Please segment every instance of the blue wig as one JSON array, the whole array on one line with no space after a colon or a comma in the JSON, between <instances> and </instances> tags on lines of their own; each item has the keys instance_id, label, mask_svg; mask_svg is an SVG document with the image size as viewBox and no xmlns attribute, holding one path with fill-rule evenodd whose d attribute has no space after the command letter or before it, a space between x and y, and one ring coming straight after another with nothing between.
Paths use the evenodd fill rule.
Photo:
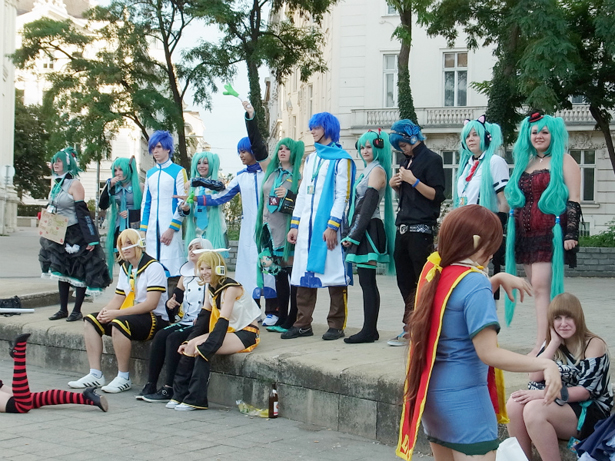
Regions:
<instances>
[{"instance_id":1,"label":"blue wig","mask_svg":"<svg viewBox=\"0 0 615 461\"><path fill-rule=\"evenodd\" d=\"M325 137L329 138L335 143L339 142L340 130L340 124L339 120L335 116L328 112L322 112L313 115L310 119L308 126L310 130L314 128L319 127L323 128Z\"/></svg>"},{"instance_id":2,"label":"blue wig","mask_svg":"<svg viewBox=\"0 0 615 461\"><path fill-rule=\"evenodd\" d=\"M78 177L81 170L78 165L77 158L77 151L71 147L67 147L55 153L51 160L51 163L54 163L59 160L62 161L64 173L70 173L74 178ZM53 174L55 175L55 171Z\"/></svg>"},{"instance_id":3,"label":"blue wig","mask_svg":"<svg viewBox=\"0 0 615 461\"><path fill-rule=\"evenodd\" d=\"M163 148L169 151L169 157L172 158L174 150L174 144L173 139L171 135L168 131L163 131L159 130L154 132L150 138L148 144L149 153L151 154L156 145L160 143Z\"/></svg>"},{"instance_id":4,"label":"blue wig","mask_svg":"<svg viewBox=\"0 0 615 461\"><path fill-rule=\"evenodd\" d=\"M241 138L237 145L237 149L238 155L241 151L245 151L248 152L253 155L254 155L253 151L252 150L251 143L249 137L243 137L245 138Z\"/></svg>"},{"instance_id":5,"label":"blue wig","mask_svg":"<svg viewBox=\"0 0 615 461\"><path fill-rule=\"evenodd\" d=\"M516 265L514 248L515 244L515 230L514 209L523 207L525 203L525 196L519 187L519 181L529 162L539 155L531 143L531 133L534 126L539 131L546 127L551 135L551 142L544 155L551 155L550 176L549 183L538 202L538 207L544 214L553 214L556 218L553 230L553 245L551 299L564 291L564 263L563 232L558 217L565 212L568 198L568 189L564 181L563 162L568 143L568 135L563 119L535 112L530 117L526 117L520 125L518 138L513 148L513 156L515 164L510 180L505 188L505 195L510 208L507 230L506 253L506 272L516 276ZM513 318L515 304L506 297L505 310L506 320L508 325Z\"/></svg>"},{"instance_id":6,"label":"blue wig","mask_svg":"<svg viewBox=\"0 0 615 461\"><path fill-rule=\"evenodd\" d=\"M405 119L396 122L392 125L389 137L392 147L399 151L401 151L399 144L401 142L413 145L420 141L424 141L425 138L421 131L420 127L409 119Z\"/></svg>"}]
</instances>

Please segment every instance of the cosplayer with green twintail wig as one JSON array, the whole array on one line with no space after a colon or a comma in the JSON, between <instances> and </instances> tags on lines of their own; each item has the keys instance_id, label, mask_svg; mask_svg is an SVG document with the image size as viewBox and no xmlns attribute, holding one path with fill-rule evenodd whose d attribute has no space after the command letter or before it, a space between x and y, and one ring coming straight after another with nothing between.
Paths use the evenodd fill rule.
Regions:
<instances>
[{"instance_id":1,"label":"cosplayer with green twintail wig","mask_svg":"<svg viewBox=\"0 0 615 461\"><path fill-rule=\"evenodd\" d=\"M223 248L227 248L226 239L226 223L223 215L222 206L217 206L207 207L191 201L187 221L185 241L188 245L194 238L201 237L210 241L214 249ZM201 177L214 180L218 180L220 160L217 154L210 152L200 152L193 155L191 164L190 179ZM207 191L202 187L190 187L190 194L196 196L205 194Z\"/></svg>"},{"instance_id":2,"label":"cosplayer with green twintail wig","mask_svg":"<svg viewBox=\"0 0 615 461\"><path fill-rule=\"evenodd\" d=\"M58 160L62 162L63 166L63 172L71 174L73 178L78 177L81 170L77 162L77 151L71 147L67 147L57 152L52 158L51 161L52 164L57 162ZM55 177L58 176L54 169L53 173Z\"/></svg>"},{"instance_id":3,"label":"cosplayer with green twintail wig","mask_svg":"<svg viewBox=\"0 0 615 461\"><path fill-rule=\"evenodd\" d=\"M546 312L551 299L564 291L564 263L576 267L575 249L578 243L578 231L581 212L580 205L580 170L574 159L566 153L568 136L563 119L546 115L539 111L534 111L520 124L519 135L513 149L515 166L505 192L511 210L509 214L506 255L506 272L516 275L516 263L522 263L533 287L537 318L537 337L533 352L537 354L547 334ZM514 303L506 299L506 319L509 324L514 314Z\"/></svg>"},{"instance_id":4,"label":"cosplayer with green twintail wig","mask_svg":"<svg viewBox=\"0 0 615 461\"><path fill-rule=\"evenodd\" d=\"M109 274L113 278L113 268L117 251L116 244L117 238L122 231L128 228L138 229L140 225L140 211L142 199L142 194L135 157L127 158L120 157L115 160L111 166L112 178L108 179L99 199L99 207L104 210L110 209L107 213L107 221L108 237L105 244Z\"/></svg>"},{"instance_id":5,"label":"cosplayer with green twintail wig","mask_svg":"<svg viewBox=\"0 0 615 461\"><path fill-rule=\"evenodd\" d=\"M293 210L300 179L300 167L304 152L304 142L285 138L279 141L264 174L263 185L260 193L255 232L259 253L259 260L257 274L257 283L261 290L264 286L264 274L274 275L278 302L278 314L269 314L263 324L271 331L282 332L291 327L296 318L296 301L294 293L296 289L290 287L289 283L294 251L294 245L287 241L286 236L290 228L291 214ZM287 307L290 300L290 313ZM264 259L268 264L263 264Z\"/></svg>"}]
</instances>

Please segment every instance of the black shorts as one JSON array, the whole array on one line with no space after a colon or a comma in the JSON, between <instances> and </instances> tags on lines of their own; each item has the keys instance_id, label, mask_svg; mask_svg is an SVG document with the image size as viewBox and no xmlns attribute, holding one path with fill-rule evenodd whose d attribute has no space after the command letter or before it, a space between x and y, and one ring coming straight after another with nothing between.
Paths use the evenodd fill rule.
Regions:
<instances>
[{"instance_id":1,"label":"black shorts","mask_svg":"<svg viewBox=\"0 0 615 461\"><path fill-rule=\"evenodd\" d=\"M595 424L599 421L608 417L610 413L607 413L603 410L593 401L587 408L587 410L584 422L579 433L579 440L583 440L593 433ZM579 402L570 402L568 403L573 410L578 420L580 417L583 409Z\"/></svg>"},{"instance_id":2,"label":"black shorts","mask_svg":"<svg viewBox=\"0 0 615 461\"><path fill-rule=\"evenodd\" d=\"M112 333L112 328L117 328L123 335L132 340L145 341L152 339L157 331L167 326L168 322L159 317L154 315L152 311L148 313L134 315L120 316L105 324L99 322L96 317L98 313L90 314L84 317L84 320L92 324L100 336L106 335L111 337Z\"/></svg>"},{"instance_id":3,"label":"black shorts","mask_svg":"<svg viewBox=\"0 0 615 461\"><path fill-rule=\"evenodd\" d=\"M249 352L253 350L257 346L260 341L259 335L259 331L258 327L250 325L243 329L235 332L234 333L242 342L245 348L245 349L238 352Z\"/></svg>"}]
</instances>

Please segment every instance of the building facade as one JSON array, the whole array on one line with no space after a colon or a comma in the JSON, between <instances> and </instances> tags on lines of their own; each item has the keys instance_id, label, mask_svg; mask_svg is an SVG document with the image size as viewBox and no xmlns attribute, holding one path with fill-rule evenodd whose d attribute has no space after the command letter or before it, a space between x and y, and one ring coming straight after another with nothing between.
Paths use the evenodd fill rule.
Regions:
<instances>
[{"instance_id":1,"label":"building facade","mask_svg":"<svg viewBox=\"0 0 615 461\"><path fill-rule=\"evenodd\" d=\"M397 106L397 57L400 47L399 42L391 37L399 22L398 13L383 0L346 0L335 5L322 21L321 29L327 41L322 53L329 71L311 77L308 82L302 83L296 71L280 85L273 84L270 111L272 143L285 136L303 140L309 152L314 147L308 128L309 117L316 112L329 111L338 117L342 127L340 141L344 148L356 158L359 170L363 166L354 147L356 140L366 130L388 129L399 117ZM460 34L453 47L448 47L444 37L427 37L426 30L415 24L410 59L411 87L419 123L423 129L428 147L442 155L447 175L447 197L451 199L453 182L458 166L459 135L465 119L474 119L486 112L487 98L473 89L471 83L489 80L495 60L491 48L467 49L464 35ZM570 136L569 148L582 170L582 205L585 222L583 232L594 234L604 230L615 214L615 179L602 133L593 129L595 124L586 104L573 104L573 109L557 113L565 120ZM512 166L512 157L508 151L501 153Z\"/></svg>"}]
</instances>

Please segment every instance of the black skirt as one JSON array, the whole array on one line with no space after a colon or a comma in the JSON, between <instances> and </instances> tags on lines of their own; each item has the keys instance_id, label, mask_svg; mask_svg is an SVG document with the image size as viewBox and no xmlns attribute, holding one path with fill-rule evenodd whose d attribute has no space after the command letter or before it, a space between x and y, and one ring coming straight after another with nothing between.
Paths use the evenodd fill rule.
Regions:
<instances>
[{"instance_id":1,"label":"black skirt","mask_svg":"<svg viewBox=\"0 0 615 461\"><path fill-rule=\"evenodd\" d=\"M348 248L346 262L362 263L366 263L370 261L376 261L382 263L389 262L389 256L387 253L387 239L385 229L382 220L378 218L372 218L369 223L364 235L358 245L352 245Z\"/></svg>"}]
</instances>

